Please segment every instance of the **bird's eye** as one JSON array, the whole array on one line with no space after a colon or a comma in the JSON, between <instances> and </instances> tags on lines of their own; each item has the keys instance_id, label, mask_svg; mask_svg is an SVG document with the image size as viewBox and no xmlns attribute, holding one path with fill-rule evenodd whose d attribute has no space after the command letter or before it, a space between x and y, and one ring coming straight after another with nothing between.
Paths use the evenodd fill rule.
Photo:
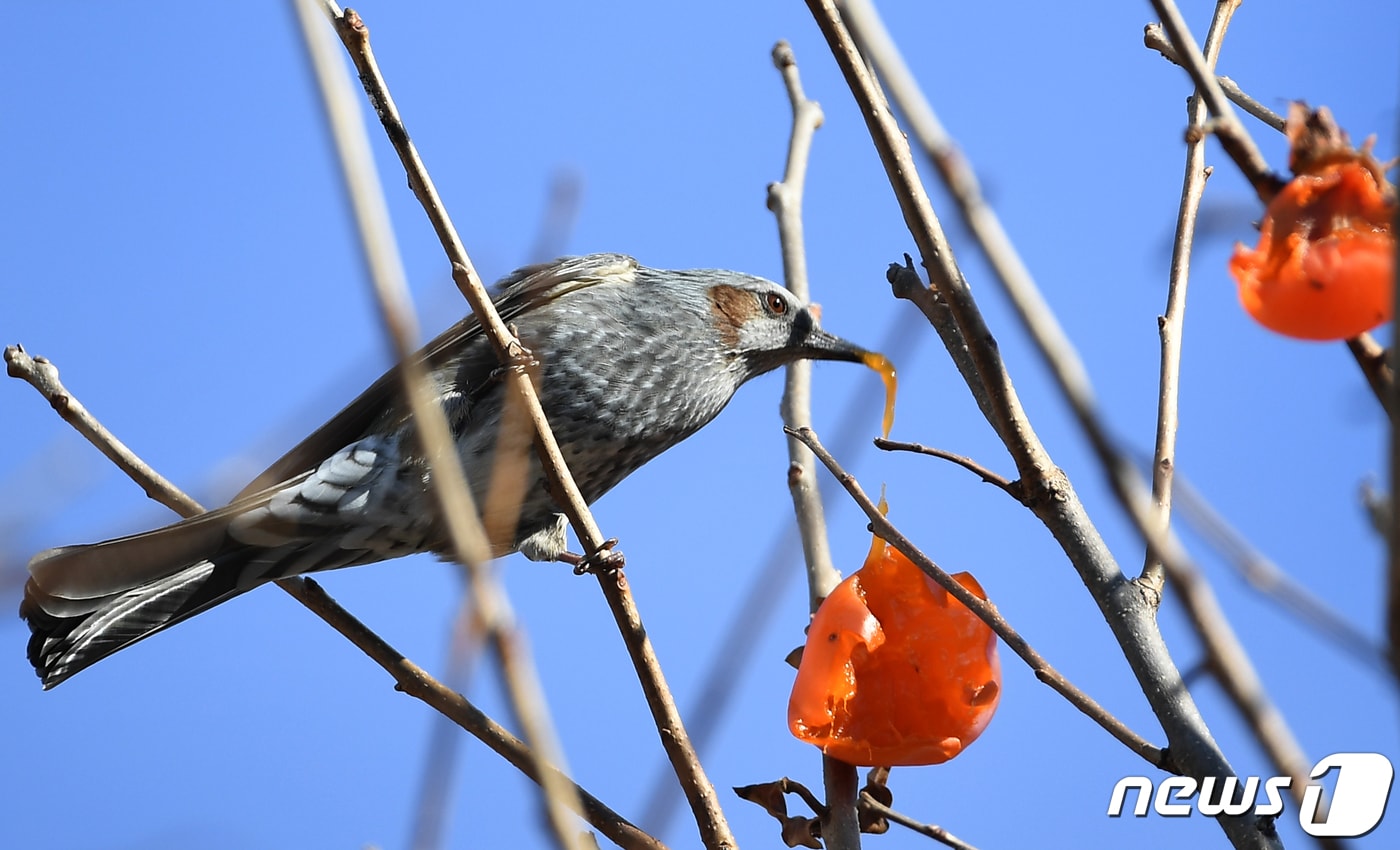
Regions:
<instances>
[{"instance_id":1,"label":"bird's eye","mask_svg":"<svg viewBox=\"0 0 1400 850\"><path fill-rule=\"evenodd\" d=\"M784 315L788 310L788 303L782 296L776 293L768 293L765 297L765 305L768 311L774 315L779 316Z\"/></svg>"}]
</instances>

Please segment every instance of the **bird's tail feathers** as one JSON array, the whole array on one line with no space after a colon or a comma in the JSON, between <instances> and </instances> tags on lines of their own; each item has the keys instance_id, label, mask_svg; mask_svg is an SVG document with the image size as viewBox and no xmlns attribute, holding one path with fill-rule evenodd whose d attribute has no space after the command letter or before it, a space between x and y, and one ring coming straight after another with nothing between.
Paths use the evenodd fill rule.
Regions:
<instances>
[{"instance_id":1,"label":"bird's tail feathers","mask_svg":"<svg viewBox=\"0 0 1400 850\"><path fill-rule=\"evenodd\" d=\"M90 545L64 547L40 552L30 563L31 574L19 612L32 629L27 654L47 690L102 658L267 580L250 580L248 566L267 551L234 543L225 534L233 512L214 511L160 530Z\"/></svg>"},{"instance_id":2,"label":"bird's tail feathers","mask_svg":"<svg viewBox=\"0 0 1400 850\"><path fill-rule=\"evenodd\" d=\"M224 543L234 512L222 509L203 514L160 529L94 544L62 547L41 551L30 560L29 569L34 584L49 596L71 600L83 600L107 597L168 577L188 565L214 554Z\"/></svg>"}]
</instances>

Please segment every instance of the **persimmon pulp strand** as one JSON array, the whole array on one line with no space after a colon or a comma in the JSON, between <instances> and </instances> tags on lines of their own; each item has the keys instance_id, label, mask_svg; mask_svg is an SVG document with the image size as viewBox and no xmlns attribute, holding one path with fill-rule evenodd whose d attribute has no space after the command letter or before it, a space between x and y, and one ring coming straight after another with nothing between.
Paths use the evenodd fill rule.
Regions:
<instances>
[{"instance_id":1,"label":"persimmon pulp strand","mask_svg":"<svg viewBox=\"0 0 1400 850\"><path fill-rule=\"evenodd\" d=\"M863 363L869 368L875 371L880 375L886 390L886 395L882 423L882 437L888 440L892 428L897 387L897 379L894 366L884 355L868 351L863 358Z\"/></svg>"},{"instance_id":2,"label":"persimmon pulp strand","mask_svg":"<svg viewBox=\"0 0 1400 850\"><path fill-rule=\"evenodd\" d=\"M789 705L789 727L795 736L819 747L829 756L857 765L878 766L938 764L956 756L984 730L999 703L1001 680L994 632L897 551L877 538L865 566L840 584L822 604L813 619ZM986 593L969 573L959 573L953 578L983 599Z\"/></svg>"}]
</instances>

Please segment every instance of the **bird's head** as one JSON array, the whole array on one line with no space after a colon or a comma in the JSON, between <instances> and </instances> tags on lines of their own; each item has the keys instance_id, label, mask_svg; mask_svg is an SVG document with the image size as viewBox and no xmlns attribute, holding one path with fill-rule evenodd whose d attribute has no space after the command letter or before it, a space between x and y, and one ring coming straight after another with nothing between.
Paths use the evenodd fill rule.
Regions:
<instances>
[{"instance_id":1,"label":"bird's head","mask_svg":"<svg viewBox=\"0 0 1400 850\"><path fill-rule=\"evenodd\" d=\"M821 329L814 309L785 288L765 279L728 272L709 286L706 293L714 322L726 347L742 359L747 379L803 359L866 362L869 355L865 349Z\"/></svg>"}]
</instances>

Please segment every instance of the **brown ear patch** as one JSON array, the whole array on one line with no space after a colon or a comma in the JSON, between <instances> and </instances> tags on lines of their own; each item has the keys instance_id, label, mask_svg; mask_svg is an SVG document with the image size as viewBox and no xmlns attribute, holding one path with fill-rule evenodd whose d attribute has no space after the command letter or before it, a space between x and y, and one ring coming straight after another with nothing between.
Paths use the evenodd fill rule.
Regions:
<instances>
[{"instance_id":1,"label":"brown ear patch","mask_svg":"<svg viewBox=\"0 0 1400 850\"><path fill-rule=\"evenodd\" d=\"M754 292L724 284L709 287L708 295L720 334L726 343L733 347L737 347L739 340L739 328L759 315L762 309Z\"/></svg>"}]
</instances>

